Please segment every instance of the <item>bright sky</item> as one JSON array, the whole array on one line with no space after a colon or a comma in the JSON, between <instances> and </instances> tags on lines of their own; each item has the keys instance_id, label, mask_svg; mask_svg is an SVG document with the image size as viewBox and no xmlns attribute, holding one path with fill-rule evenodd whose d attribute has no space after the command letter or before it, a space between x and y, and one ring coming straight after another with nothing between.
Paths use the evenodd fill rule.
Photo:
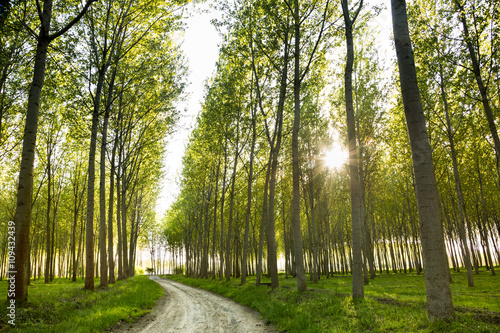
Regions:
<instances>
[{"instance_id":1,"label":"bright sky","mask_svg":"<svg viewBox=\"0 0 500 333\"><path fill-rule=\"evenodd\" d=\"M163 188L156 209L159 218L162 218L167 209L174 201L176 196L179 192L179 188L178 183L182 166L182 158L191 130L195 124L196 116L201 109L200 105L203 97L203 82L213 74L218 56L218 45L221 39L216 30L209 21L217 17L217 13L206 4L196 6L196 10L191 2L187 9L192 16L185 20L186 28L183 40L182 48L189 64L189 80L190 84L187 89L188 97L185 104L178 107L187 111L181 117L178 129L170 139L167 148L167 153L165 157L166 175L163 181ZM206 9L203 12L198 9Z\"/></svg>"}]
</instances>

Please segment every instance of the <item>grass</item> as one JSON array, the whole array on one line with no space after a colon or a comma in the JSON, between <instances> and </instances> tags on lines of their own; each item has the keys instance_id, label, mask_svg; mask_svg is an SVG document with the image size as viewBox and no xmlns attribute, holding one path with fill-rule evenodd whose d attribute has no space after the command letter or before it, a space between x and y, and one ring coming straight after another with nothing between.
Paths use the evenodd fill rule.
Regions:
<instances>
[{"instance_id":1,"label":"grass","mask_svg":"<svg viewBox=\"0 0 500 333\"><path fill-rule=\"evenodd\" d=\"M75 282L70 282L66 279L55 279L51 284L44 284L42 280L32 281L28 291L29 301L27 308L16 308L16 324L15 329L6 322L10 318L6 316L7 281L0 282L0 332L100 332L104 331L121 320L129 322L151 311L157 301L164 293L162 287L145 276L138 276L125 280L119 281L114 285L104 289L96 289L95 293L83 289L84 279L79 279ZM94 285L98 286L99 282L97 278Z\"/></svg>"},{"instance_id":2,"label":"grass","mask_svg":"<svg viewBox=\"0 0 500 333\"><path fill-rule=\"evenodd\" d=\"M255 279L250 277L247 284L242 286L237 278L227 282L187 278L179 275L169 276L168 278L217 293L233 299L237 302L251 307L260 312L265 319L279 330L289 332L458 332L500 332L500 278L482 270L479 275L475 275L475 287L468 288L466 273L453 273L452 294L455 310L454 319L448 322L438 321L430 322L427 317L425 301L425 288L423 276L414 274L380 274L365 287L365 300L355 302L350 295L351 291L351 277L338 275L327 279L323 277L316 285L308 281L308 291L300 294L296 290L296 281L292 278L286 279L280 274L280 288L273 290L264 286L258 288L254 286ZM271 282L265 278L262 282Z\"/></svg>"}]
</instances>

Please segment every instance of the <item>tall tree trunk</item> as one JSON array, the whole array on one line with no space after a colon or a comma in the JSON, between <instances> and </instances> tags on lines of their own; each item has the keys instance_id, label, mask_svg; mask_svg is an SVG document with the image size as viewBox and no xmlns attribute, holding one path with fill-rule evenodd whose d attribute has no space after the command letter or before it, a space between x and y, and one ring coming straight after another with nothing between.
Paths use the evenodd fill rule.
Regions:
<instances>
[{"instance_id":1,"label":"tall tree trunk","mask_svg":"<svg viewBox=\"0 0 500 333\"><path fill-rule=\"evenodd\" d=\"M364 298L363 281L362 241L362 222L359 174L358 156L356 140L356 131L353 102L352 77L354 58L353 33L353 25L363 5L363 1L361 1L357 10L351 21L347 0L342 0L342 6L345 25L345 30L347 51L347 55L345 71L345 92L346 112L348 133L350 182L352 227L352 249L353 255L352 278L352 286L353 298Z\"/></svg>"},{"instance_id":2,"label":"tall tree trunk","mask_svg":"<svg viewBox=\"0 0 500 333\"><path fill-rule=\"evenodd\" d=\"M252 128L252 137L250 154L249 161L249 166L247 188L247 203L245 219L244 244L243 252L242 265L241 284L245 284L247 275L247 261L249 246L249 227L251 216L252 194L253 172L253 168L255 144L257 135L256 130L256 108L252 106L251 111L252 120L251 118Z\"/></svg>"},{"instance_id":3,"label":"tall tree trunk","mask_svg":"<svg viewBox=\"0 0 500 333\"><path fill-rule=\"evenodd\" d=\"M117 189L117 210L116 208L117 220L116 222L117 226L117 239L118 237L117 243L118 265L118 280L123 280L123 254L122 247L123 239L122 241L121 222L121 192L122 194L121 187L121 176L122 178L121 169L121 148L118 154L119 158L117 169L116 185Z\"/></svg>"},{"instance_id":4,"label":"tall tree trunk","mask_svg":"<svg viewBox=\"0 0 500 333\"><path fill-rule=\"evenodd\" d=\"M129 277L135 276L135 259L136 241L138 233L139 226L140 220L140 213L142 201L142 190L135 192L134 196L135 196L134 204L132 214L131 225L130 238L128 259ZM161 267L161 245L159 249L160 269ZM157 273L160 274L160 272Z\"/></svg>"},{"instance_id":5,"label":"tall tree trunk","mask_svg":"<svg viewBox=\"0 0 500 333\"><path fill-rule=\"evenodd\" d=\"M462 251L464 254L464 260L467 273L469 287L473 287L474 283L470 252L465 231L466 210L458 168L457 156L455 148L453 133L449 113L448 103L444 87L444 81L442 75L443 70L440 68L441 73L440 82L441 93L444 105L444 109L445 113L447 134L450 146L450 152L452 160L454 178L455 182L455 190L457 195L459 218L458 226L461 243Z\"/></svg>"},{"instance_id":6,"label":"tall tree trunk","mask_svg":"<svg viewBox=\"0 0 500 333\"><path fill-rule=\"evenodd\" d=\"M308 250L309 254L309 258L308 258L310 266L309 272L310 274L310 280L316 283L318 282L317 271L316 249L314 228L315 228L314 212L315 207L314 202L314 192L313 188L314 178L314 170L309 170L309 180L307 186L309 191L307 191L305 181L303 185L304 199L304 203L305 209L308 228L309 248ZM309 195L306 198L306 193ZM312 156L307 156L310 158Z\"/></svg>"},{"instance_id":7,"label":"tall tree trunk","mask_svg":"<svg viewBox=\"0 0 500 333\"><path fill-rule=\"evenodd\" d=\"M29 268L29 236L31 223L33 186L33 172L39 113L39 107L44 80L46 65L47 52L49 43L49 34L52 12L52 0L44 1L41 19L41 26L37 42L33 78L30 88L28 98L28 104L22 149L21 162L18 186L16 211L14 220L16 229L15 268L15 295L9 295L8 299L15 299L18 305L23 305L27 302L28 296Z\"/></svg>"},{"instance_id":8,"label":"tall tree trunk","mask_svg":"<svg viewBox=\"0 0 500 333\"><path fill-rule=\"evenodd\" d=\"M46 257L45 266L44 283L50 283L50 277L51 269L50 271L51 263L51 241L50 243L51 238L50 217L50 212L52 205L51 191L52 183L51 159L52 151L52 146L50 138L47 143L47 186L48 190L47 195L46 225Z\"/></svg>"},{"instance_id":9,"label":"tall tree trunk","mask_svg":"<svg viewBox=\"0 0 500 333\"><path fill-rule=\"evenodd\" d=\"M87 214L86 248L86 274L85 289L94 290L94 276L93 270L94 266L93 253L94 234L93 236L94 205L95 169L95 161L97 141L97 129L99 121L99 117L101 98L106 72L106 66L102 66L99 70L99 73L94 102L90 147L89 156L88 175ZM104 234L104 238L99 237L99 248L104 251L104 259L105 257L105 244L103 249L101 245L101 238L105 242L105 229L103 229L103 222L105 227L105 205L103 201L105 197L105 189L104 184L101 184L100 195L100 201L102 205L100 209L100 226L101 230ZM104 171L105 176L105 144L101 149L101 173ZM103 134L107 134L107 122L103 129ZM101 284L107 284L107 277L105 282L103 282L101 273ZM103 144L107 140L103 137ZM101 183L103 180L101 174ZM92 274L90 269L92 267Z\"/></svg>"},{"instance_id":10,"label":"tall tree trunk","mask_svg":"<svg viewBox=\"0 0 500 333\"><path fill-rule=\"evenodd\" d=\"M213 188L212 183L209 183L208 196L206 203L203 203L204 208L205 212L201 215L200 219L204 219L203 228L203 244L202 251L201 274L201 278L208 278L209 261L208 257L209 247L209 227L210 223L209 212L209 205L211 200L212 190Z\"/></svg>"},{"instance_id":11,"label":"tall tree trunk","mask_svg":"<svg viewBox=\"0 0 500 333\"><path fill-rule=\"evenodd\" d=\"M77 197L75 195L74 199L74 203L73 208L74 206L73 217L72 237L71 241L72 245L71 247L72 257L72 277L71 281L76 282L76 233L78 217L77 201ZM76 189L76 193L78 193L78 186Z\"/></svg>"},{"instance_id":12,"label":"tall tree trunk","mask_svg":"<svg viewBox=\"0 0 500 333\"><path fill-rule=\"evenodd\" d=\"M100 184L99 203L100 221L99 229L100 267L100 287L108 287L108 271L107 262L106 239L106 189L105 191L106 183L106 159L107 133L109 117L109 109L107 108L105 113L102 132L100 158Z\"/></svg>"},{"instance_id":13,"label":"tall tree trunk","mask_svg":"<svg viewBox=\"0 0 500 333\"><path fill-rule=\"evenodd\" d=\"M82 221L80 229L80 233L78 249L76 264L77 270L78 272L78 266L80 261L83 262L83 253L82 244L84 235L85 227L85 223L83 223L84 219L84 213L85 213L82 208L82 214L81 219ZM83 276L83 265L82 263L82 267L80 270L80 276Z\"/></svg>"},{"instance_id":14,"label":"tall tree trunk","mask_svg":"<svg viewBox=\"0 0 500 333\"><path fill-rule=\"evenodd\" d=\"M227 127L225 131L224 155L224 166L222 190L221 203L221 211L220 216L221 220L220 253L220 259L219 280L221 281L223 280L224 264L224 208L226 185L227 163L227 138L228 132L227 134Z\"/></svg>"},{"instance_id":15,"label":"tall tree trunk","mask_svg":"<svg viewBox=\"0 0 500 333\"><path fill-rule=\"evenodd\" d=\"M269 207L268 202L268 193L269 179L271 167L270 159L269 157L266 169L266 176L265 180L263 198L262 215L260 227L259 238L259 245L257 262L256 277L256 286L260 286L261 281L261 277L263 273L263 257L264 237L266 224L268 220L268 216L269 212L268 211Z\"/></svg>"},{"instance_id":16,"label":"tall tree trunk","mask_svg":"<svg viewBox=\"0 0 500 333\"><path fill-rule=\"evenodd\" d=\"M287 232L286 220L285 201L286 200L282 200L282 212L283 232L284 247L285 263L285 279L288 279L288 275L290 271L289 258L289 240L288 242L289 236Z\"/></svg>"},{"instance_id":17,"label":"tall tree trunk","mask_svg":"<svg viewBox=\"0 0 500 333\"><path fill-rule=\"evenodd\" d=\"M56 269L55 258L56 231L57 229L56 220L58 204L61 191L60 186L59 187L58 193L54 200L53 215L51 231L52 232L51 239L50 264L51 262L50 273L50 281L53 281L55 276L55 267ZM55 193L53 192L53 193L55 197Z\"/></svg>"},{"instance_id":18,"label":"tall tree trunk","mask_svg":"<svg viewBox=\"0 0 500 333\"><path fill-rule=\"evenodd\" d=\"M94 290L94 239L93 235L94 223L94 197L95 175L95 159L97 136L97 129L99 118L98 107L94 106L92 121L92 125L90 146L88 168L87 203L86 226L86 264L85 285L85 289L90 290ZM97 95L101 92L96 92L96 101L97 99Z\"/></svg>"},{"instance_id":19,"label":"tall tree trunk","mask_svg":"<svg viewBox=\"0 0 500 333\"><path fill-rule=\"evenodd\" d=\"M75 176L75 180L73 192L74 196L73 229L72 244L73 242L72 257L72 262L73 268L72 277L72 281L76 282L77 271L78 265L78 260L80 248L78 250L78 254L76 251L76 237L78 217L81 206L84 198L84 194L86 187L84 186L81 192L79 191L80 177L79 178L81 164L80 160L77 169L77 175ZM81 243L82 232L80 230L80 241Z\"/></svg>"},{"instance_id":20,"label":"tall tree trunk","mask_svg":"<svg viewBox=\"0 0 500 333\"><path fill-rule=\"evenodd\" d=\"M233 220L234 200L235 186L237 167L239 155L239 112L237 118L237 125L236 134L237 134L235 146L235 153L232 173L230 199L230 204L228 224L228 230L226 250L226 269L225 274L226 278L226 282L230 280L232 272L231 261L231 244L232 224Z\"/></svg>"},{"instance_id":21,"label":"tall tree trunk","mask_svg":"<svg viewBox=\"0 0 500 333\"><path fill-rule=\"evenodd\" d=\"M271 286L273 289L278 287L277 252L275 238L275 216L274 212L275 200L275 195L277 172L278 157L281 146L282 137L283 117L284 106L288 76L288 30L285 30L284 43L283 67L280 85L280 92L276 120L276 142L275 146L271 141L272 148L271 149L271 170L269 184L269 204L267 230L268 248L268 256L271 280Z\"/></svg>"},{"instance_id":22,"label":"tall tree trunk","mask_svg":"<svg viewBox=\"0 0 500 333\"><path fill-rule=\"evenodd\" d=\"M400 76L400 82L407 125L411 146L416 185L415 189L417 201L424 261L424 273L426 289L428 314L430 320L452 318L453 312L448 263L445 246L442 221L440 211L439 194L435 177L431 148L428 139L424 114L420 99L415 66L408 25L405 0L391 0L394 36Z\"/></svg>"},{"instance_id":23,"label":"tall tree trunk","mask_svg":"<svg viewBox=\"0 0 500 333\"><path fill-rule=\"evenodd\" d=\"M8 293L8 298L16 300L20 306L25 305L28 298L29 270L30 272L29 261L30 229L32 209L33 179L33 173L37 133L40 101L44 80L48 47L50 42L63 34L79 21L90 5L94 0L88 0L84 7L77 16L59 31L49 36L51 21L53 0L44 0L43 8L39 17L41 21L40 30L37 40L33 77L29 92L25 128L23 138L21 161L18 185L16 211L14 219L15 225L15 274L15 294Z\"/></svg>"},{"instance_id":24,"label":"tall tree trunk","mask_svg":"<svg viewBox=\"0 0 500 333\"><path fill-rule=\"evenodd\" d=\"M485 248L485 260L489 265L492 275L496 275L494 264L492 259L490 247L487 232L488 215L486 209L486 205L484 193L483 186L482 176L479 164L479 160L477 158L476 163L477 167L480 189L482 212L482 222L480 217L478 220L478 224L479 228L480 236L483 242L483 248ZM484 229L482 225L482 224L484 224ZM488 267L486 263L487 269Z\"/></svg>"},{"instance_id":25,"label":"tall tree trunk","mask_svg":"<svg viewBox=\"0 0 500 333\"><path fill-rule=\"evenodd\" d=\"M415 259L415 263L417 274L417 275L421 274L422 267L421 266L420 256L419 245L417 241L418 236L417 234L417 230L410 203L410 192L408 184L408 182L406 182L406 193L405 191L407 204L409 214L409 218L412 232L412 246L414 254Z\"/></svg>"},{"instance_id":26,"label":"tall tree trunk","mask_svg":"<svg viewBox=\"0 0 500 333\"><path fill-rule=\"evenodd\" d=\"M363 162L364 150L360 138L360 130L359 111L357 111L357 134L359 146L359 177L360 199L360 214L362 226L363 251L366 257L365 262L367 261L370 275L370 279L374 279L376 275L376 271L374 265L374 251L372 238L369 224L368 214L373 220L373 212L369 213L369 208L366 203L366 199L365 178ZM365 280L365 284L369 284L367 280Z\"/></svg>"},{"instance_id":27,"label":"tall tree trunk","mask_svg":"<svg viewBox=\"0 0 500 333\"><path fill-rule=\"evenodd\" d=\"M300 174L299 151L299 146L298 142L299 136L301 110L300 101L300 88L301 84L300 73L300 27L299 4L299 0L294 0L294 29L295 51L294 86L294 119L292 133L292 163L293 185L292 212L292 226L294 245L295 262L297 277L297 287L298 291L304 291L307 289L303 259L301 227L300 218Z\"/></svg>"},{"instance_id":28,"label":"tall tree trunk","mask_svg":"<svg viewBox=\"0 0 500 333\"><path fill-rule=\"evenodd\" d=\"M129 277L128 257L127 234L127 210L126 197L128 184L127 179L128 173L127 175L126 169L122 169L122 175L121 179L122 183L121 190L122 190L121 197L121 216L122 248L122 261L123 259L122 266L123 270L122 275L125 280Z\"/></svg>"},{"instance_id":29,"label":"tall tree trunk","mask_svg":"<svg viewBox=\"0 0 500 333\"><path fill-rule=\"evenodd\" d=\"M217 232L217 214L218 198L218 194L219 178L220 172L221 156L219 152L217 170L215 180L215 188L214 209L214 219L213 230L212 251L212 279L216 279L216 274L215 253L216 246Z\"/></svg>"},{"instance_id":30,"label":"tall tree trunk","mask_svg":"<svg viewBox=\"0 0 500 333\"><path fill-rule=\"evenodd\" d=\"M115 156L118 143L118 134L116 130L115 134L115 138L111 155L110 185L109 193L108 210L108 266L109 274L108 272L109 279L109 283L113 284L115 283L114 264L113 245L114 241L113 236L113 210L114 196L115 174Z\"/></svg>"}]
</instances>

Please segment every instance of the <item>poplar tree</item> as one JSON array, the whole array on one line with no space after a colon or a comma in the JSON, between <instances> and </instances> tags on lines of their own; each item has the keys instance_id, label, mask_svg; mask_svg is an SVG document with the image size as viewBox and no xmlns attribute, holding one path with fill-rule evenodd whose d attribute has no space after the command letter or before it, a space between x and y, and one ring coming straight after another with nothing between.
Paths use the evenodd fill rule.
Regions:
<instances>
[{"instance_id":1,"label":"poplar tree","mask_svg":"<svg viewBox=\"0 0 500 333\"><path fill-rule=\"evenodd\" d=\"M448 264L445 245L438 189L434 169L431 146L430 146L426 127L426 123L420 98L414 59L409 31L405 0L391 0L394 38L397 56L401 89L408 133L409 134L415 178L415 191L417 199L423 253L425 285L426 289L428 314L430 320L441 319L447 319L453 316L453 308L449 276Z\"/></svg>"}]
</instances>

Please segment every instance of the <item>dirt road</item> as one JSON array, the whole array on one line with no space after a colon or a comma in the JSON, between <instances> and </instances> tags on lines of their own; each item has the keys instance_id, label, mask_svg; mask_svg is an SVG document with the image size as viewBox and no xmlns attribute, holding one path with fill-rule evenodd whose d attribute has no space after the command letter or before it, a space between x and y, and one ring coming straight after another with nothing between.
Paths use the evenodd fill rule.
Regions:
<instances>
[{"instance_id":1,"label":"dirt road","mask_svg":"<svg viewBox=\"0 0 500 333\"><path fill-rule=\"evenodd\" d=\"M160 284L164 289L166 294L155 308L152 313L133 325L123 325L117 332L146 332L150 333L163 332L232 332L252 333L265 332L278 332L271 327L266 325L258 313L247 307L237 304L231 300L210 292L184 285L180 283L155 276L149 278Z\"/></svg>"}]
</instances>

